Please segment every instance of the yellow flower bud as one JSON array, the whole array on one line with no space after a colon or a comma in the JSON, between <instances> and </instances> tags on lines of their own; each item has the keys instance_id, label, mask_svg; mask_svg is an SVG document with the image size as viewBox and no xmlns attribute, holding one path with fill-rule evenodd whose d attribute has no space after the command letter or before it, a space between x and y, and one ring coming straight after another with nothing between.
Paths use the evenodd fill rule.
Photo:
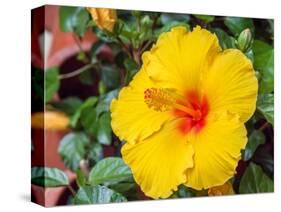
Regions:
<instances>
[{"instance_id":1,"label":"yellow flower bud","mask_svg":"<svg viewBox=\"0 0 281 212\"><path fill-rule=\"evenodd\" d=\"M46 112L39 112L32 114L31 121L32 128L37 129L56 130L66 130L68 126L69 122L69 119L64 113L60 112L48 111L44 111Z\"/></svg>"},{"instance_id":2,"label":"yellow flower bud","mask_svg":"<svg viewBox=\"0 0 281 212\"><path fill-rule=\"evenodd\" d=\"M226 195L230 195L234 194L233 187L232 189L232 184L230 182L226 182L225 184L219 186L213 187L208 190L208 195L211 196L217 196Z\"/></svg>"},{"instance_id":3,"label":"yellow flower bud","mask_svg":"<svg viewBox=\"0 0 281 212\"><path fill-rule=\"evenodd\" d=\"M87 8L87 9L91 15L96 24L100 29L104 30L104 29L109 31L112 32L114 27L114 25L117 19L117 15L116 10L111 9L99 8Z\"/></svg>"}]
</instances>

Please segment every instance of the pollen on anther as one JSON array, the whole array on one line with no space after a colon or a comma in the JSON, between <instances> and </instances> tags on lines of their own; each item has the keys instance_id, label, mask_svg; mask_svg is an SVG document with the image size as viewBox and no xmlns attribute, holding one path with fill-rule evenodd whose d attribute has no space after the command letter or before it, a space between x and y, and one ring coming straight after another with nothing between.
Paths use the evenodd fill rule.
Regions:
<instances>
[{"instance_id":1,"label":"pollen on anther","mask_svg":"<svg viewBox=\"0 0 281 212\"><path fill-rule=\"evenodd\" d=\"M148 107L156 111L160 111L161 112L169 110L174 101L174 98L173 98L168 90L169 89L159 88L149 88L144 91L144 100Z\"/></svg>"}]
</instances>

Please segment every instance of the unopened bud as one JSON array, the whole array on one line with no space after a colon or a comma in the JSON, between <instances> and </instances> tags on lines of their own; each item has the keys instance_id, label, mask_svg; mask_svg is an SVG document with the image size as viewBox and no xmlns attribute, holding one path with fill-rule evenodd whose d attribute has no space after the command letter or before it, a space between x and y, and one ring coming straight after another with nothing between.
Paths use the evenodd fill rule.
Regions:
<instances>
[{"instance_id":1,"label":"unopened bud","mask_svg":"<svg viewBox=\"0 0 281 212\"><path fill-rule=\"evenodd\" d=\"M89 161L84 159L82 159L79 163L79 167L83 174L87 176L88 176L89 172Z\"/></svg>"},{"instance_id":2,"label":"unopened bud","mask_svg":"<svg viewBox=\"0 0 281 212\"><path fill-rule=\"evenodd\" d=\"M238 38L238 47L241 51L246 52L248 50L252 43L252 34L249 28L248 28L244 30L240 33L240 34Z\"/></svg>"},{"instance_id":3,"label":"unopened bud","mask_svg":"<svg viewBox=\"0 0 281 212\"><path fill-rule=\"evenodd\" d=\"M99 94L101 94L99 95L105 94L107 89L106 90L106 86L101 80L98 85Z\"/></svg>"}]
</instances>

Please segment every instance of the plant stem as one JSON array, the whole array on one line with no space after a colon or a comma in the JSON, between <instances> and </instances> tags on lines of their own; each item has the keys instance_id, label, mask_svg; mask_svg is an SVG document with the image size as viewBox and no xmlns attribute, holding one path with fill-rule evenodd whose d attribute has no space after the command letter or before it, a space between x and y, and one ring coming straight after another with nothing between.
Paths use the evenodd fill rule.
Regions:
<instances>
[{"instance_id":1,"label":"plant stem","mask_svg":"<svg viewBox=\"0 0 281 212\"><path fill-rule=\"evenodd\" d=\"M67 186L71 193L73 197L77 194L76 193L74 189L73 189L71 185L69 185Z\"/></svg>"},{"instance_id":2,"label":"plant stem","mask_svg":"<svg viewBox=\"0 0 281 212\"><path fill-rule=\"evenodd\" d=\"M262 126L257 129L263 131L265 129L269 126L269 123L267 122L265 122Z\"/></svg>"},{"instance_id":3,"label":"plant stem","mask_svg":"<svg viewBox=\"0 0 281 212\"><path fill-rule=\"evenodd\" d=\"M72 35L73 35L74 40L76 43L80 51L80 52L84 52L86 56L85 61L85 63L89 63L91 61L89 56L88 55L83 49L81 44L81 40L73 33Z\"/></svg>"},{"instance_id":4,"label":"plant stem","mask_svg":"<svg viewBox=\"0 0 281 212\"><path fill-rule=\"evenodd\" d=\"M141 63L141 52L137 49L133 51L133 57L134 61L138 64L139 67Z\"/></svg>"},{"instance_id":5,"label":"plant stem","mask_svg":"<svg viewBox=\"0 0 281 212\"><path fill-rule=\"evenodd\" d=\"M153 31L154 30L157 24L157 22L160 16L160 14L156 14L158 15L154 18L152 26Z\"/></svg>"},{"instance_id":6,"label":"plant stem","mask_svg":"<svg viewBox=\"0 0 281 212\"><path fill-rule=\"evenodd\" d=\"M89 160L88 159L84 159L80 161L79 165L80 169L85 176L88 176L90 172L89 164Z\"/></svg>"},{"instance_id":7,"label":"plant stem","mask_svg":"<svg viewBox=\"0 0 281 212\"><path fill-rule=\"evenodd\" d=\"M152 40L148 40L142 47L140 51L140 55L141 54L155 41ZM158 14L154 19L152 25L152 30L155 30L155 28L157 24L158 18L159 20L160 15Z\"/></svg>"},{"instance_id":8,"label":"plant stem","mask_svg":"<svg viewBox=\"0 0 281 212\"><path fill-rule=\"evenodd\" d=\"M142 47L140 51L142 55L142 53L154 42L152 40L148 40L150 41L147 41L145 45Z\"/></svg>"},{"instance_id":9,"label":"plant stem","mask_svg":"<svg viewBox=\"0 0 281 212\"><path fill-rule=\"evenodd\" d=\"M140 20L140 16L137 16L136 19L137 26L136 24L137 28L137 31L140 32L141 27Z\"/></svg>"},{"instance_id":10,"label":"plant stem","mask_svg":"<svg viewBox=\"0 0 281 212\"><path fill-rule=\"evenodd\" d=\"M127 46L126 45L120 38L121 37L117 37L117 40L121 46L123 48L130 58L134 58L133 57L131 53L130 48Z\"/></svg>"},{"instance_id":11,"label":"plant stem","mask_svg":"<svg viewBox=\"0 0 281 212\"><path fill-rule=\"evenodd\" d=\"M94 67L94 64L88 64L72 72L64 74L61 74L59 77L59 79L65 79L73 77L78 75L85 71L86 71L90 68Z\"/></svg>"}]
</instances>

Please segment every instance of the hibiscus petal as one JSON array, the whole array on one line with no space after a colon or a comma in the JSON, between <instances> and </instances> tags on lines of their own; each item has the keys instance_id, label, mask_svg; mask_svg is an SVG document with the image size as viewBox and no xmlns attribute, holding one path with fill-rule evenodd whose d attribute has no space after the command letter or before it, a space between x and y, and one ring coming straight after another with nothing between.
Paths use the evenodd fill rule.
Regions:
<instances>
[{"instance_id":1,"label":"hibiscus petal","mask_svg":"<svg viewBox=\"0 0 281 212\"><path fill-rule=\"evenodd\" d=\"M228 180L234 175L237 164L241 156L241 149L244 149L247 141L245 125L239 121L239 117L228 114L221 114L220 117L207 120L206 126L198 133L190 133L188 139L192 143L194 150L194 167L187 170L187 186L200 190L224 184Z\"/></svg>"},{"instance_id":2,"label":"hibiscus petal","mask_svg":"<svg viewBox=\"0 0 281 212\"><path fill-rule=\"evenodd\" d=\"M124 161L128 164L132 170L134 178L146 195L156 199L161 198L167 198L172 194L173 190L176 191L178 186L186 181L186 177L185 173L186 169L193 166L193 150L192 145L187 142L187 141L179 131L177 127L178 121L170 121L163 126L163 130L156 133L144 140L138 143L133 145L126 143L121 150Z\"/></svg>"},{"instance_id":3,"label":"hibiscus petal","mask_svg":"<svg viewBox=\"0 0 281 212\"><path fill-rule=\"evenodd\" d=\"M185 27L175 27L169 32L161 34L157 42L149 52L145 52L143 56L143 61L145 69L150 77L157 83L163 87L174 88L185 94L186 91L197 89L202 75L202 71L210 65L215 55L221 51L217 37L208 31L197 26L192 32L187 32Z\"/></svg>"},{"instance_id":4,"label":"hibiscus petal","mask_svg":"<svg viewBox=\"0 0 281 212\"><path fill-rule=\"evenodd\" d=\"M145 71L140 70L136 75L132 81L129 86L122 89L119 94L118 100L114 99L111 103L110 109L111 111L111 119L112 117L111 125L114 132L120 139L128 142L133 143L138 140L142 140L149 136L153 133L159 130L164 123L169 119L173 118L169 112L161 112L150 109L147 105L144 100L144 91L148 88L154 87L151 81L148 77Z\"/></svg>"},{"instance_id":5,"label":"hibiscus petal","mask_svg":"<svg viewBox=\"0 0 281 212\"><path fill-rule=\"evenodd\" d=\"M223 111L229 111L232 113L237 113L240 117L241 121L245 122L251 117L255 110L256 106L257 93L258 89L258 84L253 67L251 62L242 52L238 50L230 49L218 54L209 70L205 74L203 80L203 89L207 96L210 106L210 113L220 113Z\"/></svg>"}]
</instances>

